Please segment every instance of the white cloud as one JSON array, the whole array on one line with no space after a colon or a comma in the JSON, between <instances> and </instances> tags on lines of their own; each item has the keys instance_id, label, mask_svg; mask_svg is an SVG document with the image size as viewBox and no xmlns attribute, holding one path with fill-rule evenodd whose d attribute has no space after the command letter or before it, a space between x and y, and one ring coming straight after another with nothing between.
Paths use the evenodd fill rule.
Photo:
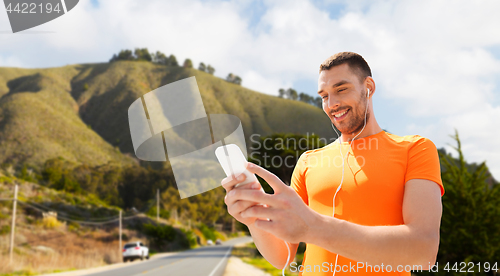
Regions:
<instances>
[{"instance_id":1,"label":"white cloud","mask_svg":"<svg viewBox=\"0 0 500 276\"><path fill-rule=\"evenodd\" d=\"M10 56L5 58L1 56L0 57L0 67L24 67L24 64L18 58L14 56Z\"/></svg>"},{"instance_id":2,"label":"white cloud","mask_svg":"<svg viewBox=\"0 0 500 276\"><path fill-rule=\"evenodd\" d=\"M245 81L244 86L246 82L250 84L247 86L250 86L257 91L267 94L272 95L277 95L276 90L277 91L281 88L286 87L290 87L293 85L290 83L285 83L280 81L276 79L269 79L257 72L252 70L245 73L241 78Z\"/></svg>"}]
</instances>

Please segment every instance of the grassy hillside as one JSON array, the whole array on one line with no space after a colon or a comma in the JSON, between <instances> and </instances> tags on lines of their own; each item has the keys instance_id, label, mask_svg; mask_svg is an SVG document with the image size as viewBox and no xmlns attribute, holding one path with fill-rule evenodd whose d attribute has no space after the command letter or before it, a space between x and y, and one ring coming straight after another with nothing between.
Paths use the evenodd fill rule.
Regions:
<instances>
[{"instance_id":1,"label":"grassy hillside","mask_svg":"<svg viewBox=\"0 0 500 276\"><path fill-rule=\"evenodd\" d=\"M74 162L95 165L111 162L121 164L133 162L131 158L121 153L133 153L128 122L128 108L132 102L144 94L166 84L195 75L206 110L210 114L233 114L241 119L248 145L250 145L249 136L253 134L267 135L278 132L297 133L314 133L322 137L330 138L333 134L327 116L320 109L304 103L280 98L256 92L228 82L198 70L154 64L149 62L118 61L111 63L72 65L58 68L36 69L0 68L0 163L41 165L45 160L60 156Z\"/></svg>"},{"instance_id":2,"label":"grassy hillside","mask_svg":"<svg viewBox=\"0 0 500 276\"><path fill-rule=\"evenodd\" d=\"M27 164L34 166L41 166L47 159L61 156L70 161L95 165L111 162L120 164L133 163L133 159L125 156L103 139L80 119L78 104L71 95L71 80L79 71L73 66L48 69L30 69L0 68L0 163Z\"/></svg>"}]
</instances>

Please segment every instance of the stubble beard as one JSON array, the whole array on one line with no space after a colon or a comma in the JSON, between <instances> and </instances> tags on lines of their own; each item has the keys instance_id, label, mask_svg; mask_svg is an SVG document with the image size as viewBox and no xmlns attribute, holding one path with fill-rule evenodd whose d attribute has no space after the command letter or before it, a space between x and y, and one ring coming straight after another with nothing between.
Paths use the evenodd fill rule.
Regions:
<instances>
[{"instance_id":1,"label":"stubble beard","mask_svg":"<svg viewBox=\"0 0 500 276\"><path fill-rule=\"evenodd\" d=\"M366 123L369 121L370 113L366 111L367 105L367 97L361 96L358 102L356 111L354 108L350 107L350 118L349 122L342 122L342 125L337 125L339 124L334 123L335 127L343 134L353 135L354 134L358 134L363 128L365 124L365 111L366 113ZM331 120L334 122L334 119Z\"/></svg>"}]
</instances>

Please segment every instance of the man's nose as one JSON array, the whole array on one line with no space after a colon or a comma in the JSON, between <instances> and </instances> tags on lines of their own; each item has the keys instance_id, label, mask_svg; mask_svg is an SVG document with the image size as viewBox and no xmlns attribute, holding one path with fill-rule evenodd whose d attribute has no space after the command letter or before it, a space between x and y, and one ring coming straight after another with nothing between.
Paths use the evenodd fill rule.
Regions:
<instances>
[{"instance_id":1,"label":"man's nose","mask_svg":"<svg viewBox=\"0 0 500 276\"><path fill-rule=\"evenodd\" d=\"M335 97L329 96L326 101L328 111L329 110L333 110L338 107L339 107L340 103L338 99Z\"/></svg>"}]
</instances>

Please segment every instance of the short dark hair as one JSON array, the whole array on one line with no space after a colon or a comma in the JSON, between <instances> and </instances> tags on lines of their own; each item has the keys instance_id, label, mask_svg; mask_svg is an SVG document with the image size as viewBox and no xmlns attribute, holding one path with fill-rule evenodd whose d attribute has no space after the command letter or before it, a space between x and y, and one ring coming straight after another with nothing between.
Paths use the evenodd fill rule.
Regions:
<instances>
[{"instance_id":1,"label":"short dark hair","mask_svg":"<svg viewBox=\"0 0 500 276\"><path fill-rule=\"evenodd\" d=\"M340 52L330 57L323 62L320 66L319 72L324 70L328 70L333 67L346 63L348 64L350 69L356 74L357 74L361 83L367 77L372 76L370 68L368 64L362 56L356 53L352 52Z\"/></svg>"}]
</instances>

